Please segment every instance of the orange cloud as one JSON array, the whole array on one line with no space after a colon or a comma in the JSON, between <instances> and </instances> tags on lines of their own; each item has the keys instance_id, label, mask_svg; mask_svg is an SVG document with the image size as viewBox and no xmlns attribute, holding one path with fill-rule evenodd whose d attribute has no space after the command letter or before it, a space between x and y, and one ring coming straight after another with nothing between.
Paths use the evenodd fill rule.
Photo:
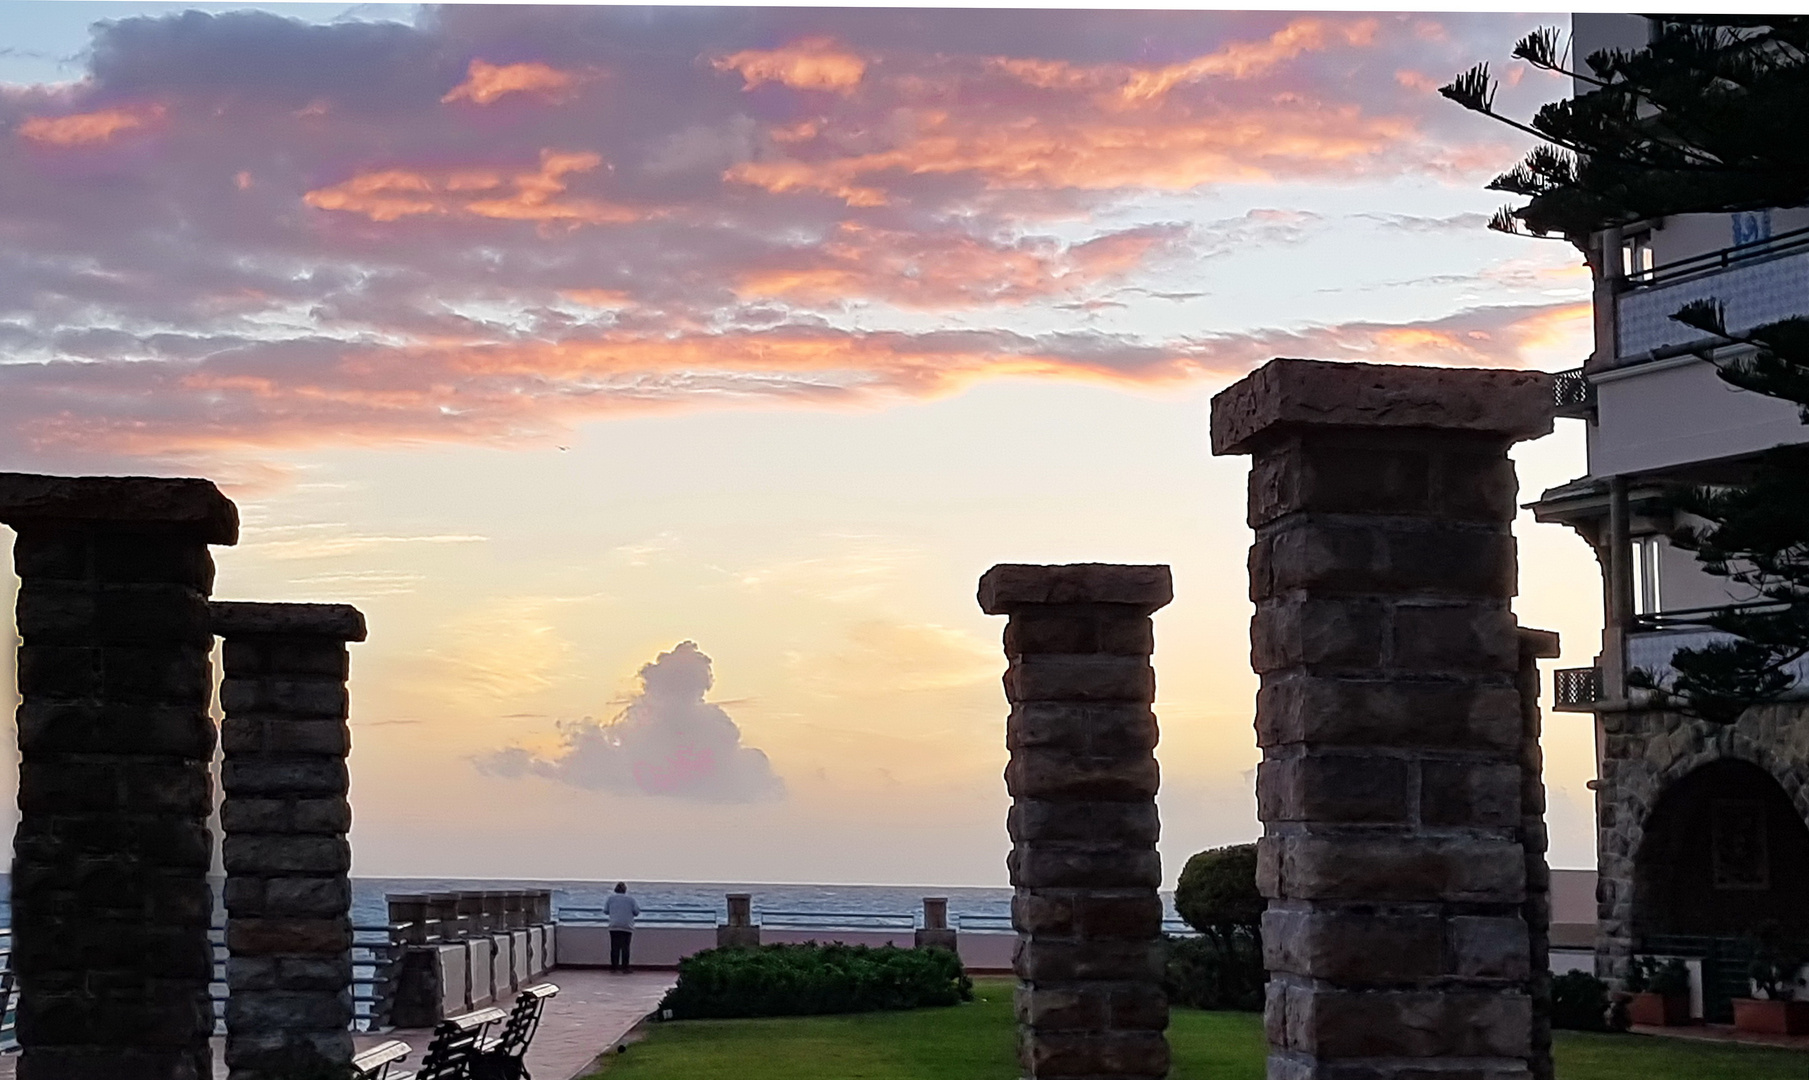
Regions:
<instances>
[{"instance_id":1,"label":"orange cloud","mask_svg":"<svg viewBox=\"0 0 1809 1080\"><path fill-rule=\"evenodd\" d=\"M719 71L733 70L741 73L748 91L767 82L776 82L793 89L814 90L849 94L861 83L867 64L861 57L841 49L829 38L813 37L798 40L777 50L745 50L712 60L712 66Z\"/></svg>"},{"instance_id":2,"label":"orange cloud","mask_svg":"<svg viewBox=\"0 0 1809 1080\"><path fill-rule=\"evenodd\" d=\"M1181 191L1212 182L1251 182L1271 179L1275 172L1354 172L1367 159L1414 136L1415 128L1407 119L1365 115L1358 106L1289 101L1261 106L1218 119L1187 116L1127 123L1105 118L1053 118L1037 123L1002 123L935 110L900 114L899 121L915 125L893 149L814 160L786 159L742 162L725 171L724 179L773 192L818 191L839 197L853 207L887 204L886 175L978 174L987 187L1104 190L1133 186Z\"/></svg>"},{"instance_id":3,"label":"orange cloud","mask_svg":"<svg viewBox=\"0 0 1809 1080\"><path fill-rule=\"evenodd\" d=\"M1088 66L1053 60L997 58L991 64L1023 82L1040 89L1104 91L1101 103L1113 108L1158 103L1175 87L1212 78L1240 80L1256 77L1306 52L1321 51L1340 43L1357 48L1372 44L1379 24L1373 19L1345 22L1308 17L1294 20L1262 41L1234 42L1221 49L1186 62L1147 69L1120 64Z\"/></svg>"},{"instance_id":4,"label":"orange cloud","mask_svg":"<svg viewBox=\"0 0 1809 1080\"><path fill-rule=\"evenodd\" d=\"M1133 271L1168 237L1166 230L1137 229L1067 246L1043 238L1000 243L965 234L903 232L844 222L824 241L743 273L734 285L741 299L778 298L807 304L875 300L919 309L1016 302L1069 293Z\"/></svg>"},{"instance_id":5,"label":"orange cloud","mask_svg":"<svg viewBox=\"0 0 1809 1080\"><path fill-rule=\"evenodd\" d=\"M303 202L317 209L361 214L374 221L387 222L418 215L467 216L574 226L625 223L646 216L628 207L586 198L559 198L567 191L567 174L594 171L603 161L596 153L545 150L541 152L539 170L507 176L483 169L449 171L433 174L398 168L362 173L336 185L307 192Z\"/></svg>"},{"instance_id":6,"label":"orange cloud","mask_svg":"<svg viewBox=\"0 0 1809 1080\"><path fill-rule=\"evenodd\" d=\"M117 108L57 117L31 117L17 127L19 136L44 145L66 147L106 142L121 133L143 128L165 117L165 108L160 105L136 108Z\"/></svg>"},{"instance_id":7,"label":"orange cloud","mask_svg":"<svg viewBox=\"0 0 1809 1080\"><path fill-rule=\"evenodd\" d=\"M488 105L509 94L528 93L556 102L569 97L581 80L577 74L557 69L540 62L531 62L497 65L475 58L470 61L466 79L440 99L442 103L468 101L478 105Z\"/></svg>"}]
</instances>

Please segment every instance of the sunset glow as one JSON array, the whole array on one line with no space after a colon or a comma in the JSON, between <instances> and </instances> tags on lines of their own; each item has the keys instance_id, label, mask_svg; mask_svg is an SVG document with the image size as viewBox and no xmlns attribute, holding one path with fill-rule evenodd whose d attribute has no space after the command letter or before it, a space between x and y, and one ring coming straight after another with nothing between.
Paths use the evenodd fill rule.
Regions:
<instances>
[{"instance_id":1,"label":"sunset glow","mask_svg":"<svg viewBox=\"0 0 1809 1080\"><path fill-rule=\"evenodd\" d=\"M1576 250L1488 232L1500 196L1482 187L1526 146L1436 96L1435 86L1558 15L449 5L418 9L301 5L210 12L0 0L20 42L0 69L0 470L213 477L242 508L242 544L216 550L220 598L349 602L366 612L370 640L352 647L357 873L995 884L1005 878L1000 624L977 610L974 583L993 562L1169 562L1177 599L1156 617L1166 872L1196 849L1255 835L1243 461L1207 455L1204 410L1211 394L1275 355L1437 365L1573 368L1590 348L1589 281ZM1599 642L1594 561L1572 534L1521 521L1522 620L1564 633L1567 665L1585 664ZM1592 858L1590 732L1567 720L1547 725L1558 864ZM1521 451L1524 498L1582 472L1581 435L1565 425ZM1522 114L1567 86L1536 73L1500 91Z\"/></svg>"}]
</instances>

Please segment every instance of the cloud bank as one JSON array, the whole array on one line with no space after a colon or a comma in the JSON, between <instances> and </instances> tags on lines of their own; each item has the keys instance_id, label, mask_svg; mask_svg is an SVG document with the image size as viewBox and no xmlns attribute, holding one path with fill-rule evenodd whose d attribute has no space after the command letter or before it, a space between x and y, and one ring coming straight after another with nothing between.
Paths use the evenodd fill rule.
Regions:
<instances>
[{"instance_id":1,"label":"cloud bank","mask_svg":"<svg viewBox=\"0 0 1809 1080\"><path fill-rule=\"evenodd\" d=\"M477 760L479 770L503 777L537 776L581 788L713 802L742 803L782 798L786 789L762 751L741 744L740 729L720 706L705 702L704 695L714 683L710 658L687 640L640 668L641 690L615 720L603 724L589 718L561 726L563 747L545 758L522 748L505 749Z\"/></svg>"},{"instance_id":2,"label":"cloud bank","mask_svg":"<svg viewBox=\"0 0 1809 1080\"><path fill-rule=\"evenodd\" d=\"M1236 374L1263 328L1208 327L1191 336L1095 327L1088 320L1133 294L1161 294L1175 270L1239 247L1290 242L1281 217L1227 223L1138 220L1124 212L1141 199L1232 184L1351 184L1406 178L1472 183L1515 153L1402 71L1458 69L1520 27L1509 17L1184 12L460 6L423 9L414 23L352 21L316 26L258 11L131 18L96 24L86 79L0 89L0 458L76 467L112 460L215 464L306 445L552 439L577 422L624 411L752 404L859 406L947 393L978 379L1020 374L1147 383ZM1507 351L1471 350L1483 363L1521 363Z\"/></svg>"}]
</instances>

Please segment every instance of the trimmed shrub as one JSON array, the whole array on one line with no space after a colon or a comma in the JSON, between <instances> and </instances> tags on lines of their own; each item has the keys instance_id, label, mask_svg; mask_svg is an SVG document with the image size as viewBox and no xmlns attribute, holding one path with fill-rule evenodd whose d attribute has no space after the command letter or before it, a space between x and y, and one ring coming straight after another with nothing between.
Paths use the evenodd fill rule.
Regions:
<instances>
[{"instance_id":1,"label":"trimmed shrub","mask_svg":"<svg viewBox=\"0 0 1809 1080\"><path fill-rule=\"evenodd\" d=\"M1608 984L1585 971L1572 971L1553 977L1551 984L1551 1021L1553 1028L1597 1032L1612 1030L1609 1016L1610 998Z\"/></svg>"},{"instance_id":2,"label":"trimmed shrub","mask_svg":"<svg viewBox=\"0 0 1809 1080\"><path fill-rule=\"evenodd\" d=\"M972 999L972 984L956 954L945 949L911 949L808 943L708 949L680 961L677 982L659 1005L676 1019L832 1014L949 1005Z\"/></svg>"},{"instance_id":3,"label":"trimmed shrub","mask_svg":"<svg viewBox=\"0 0 1809 1080\"><path fill-rule=\"evenodd\" d=\"M1266 902L1257 889L1255 880L1257 860L1255 843L1206 850L1192 856L1183 867L1175 892L1175 906L1178 914L1194 929L1225 944L1240 934L1257 935Z\"/></svg>"},{"instance_id":4,"label":"trimmed shrub","mask_svg":"<svg viewBox=\"0 0 1809 1080\"><path fill-rule=\"evenodd\" d=\"M1259 942L1250 934L1234 934L1225 944L1212 937L1168 938L1168 955L1165 971L1165 988L1171 1004L1195 1008L1217 1010L1258 1011L1263 1010L1266 975Z\"/></svg>"}]
</instances>

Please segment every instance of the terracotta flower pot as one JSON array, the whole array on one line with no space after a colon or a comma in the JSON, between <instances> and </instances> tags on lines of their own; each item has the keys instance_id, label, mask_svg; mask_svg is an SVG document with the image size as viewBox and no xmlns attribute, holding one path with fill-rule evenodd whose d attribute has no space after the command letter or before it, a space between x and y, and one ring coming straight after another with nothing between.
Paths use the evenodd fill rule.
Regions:
<instances>
[{"instance_id":1,"label":"terracotta flower pot","mask_svg":"<svg viewBox=\"0 0 1809 1080\"><path fill-rule=\"evenodd\" d=\"M1690 998L1686 995L1666 995L1648 992L1634 993L1628 1002L1628 1017L1632 1024L1651 1026L1678 1026L1690 1023Z\"/></svg>"},{"instance_id":2,"label":"terracotta flower pot","mask_svg":"<svg viewBox=\"0 0 1809 1080\"><path fill-rule=\"evenodd\" d=\"M1733 1000L1736 1030L1750 1033L1788 1035L1809 1034L1809 1002L1802 1001L1737 998Z\"/></svg>"}]
</instances>

